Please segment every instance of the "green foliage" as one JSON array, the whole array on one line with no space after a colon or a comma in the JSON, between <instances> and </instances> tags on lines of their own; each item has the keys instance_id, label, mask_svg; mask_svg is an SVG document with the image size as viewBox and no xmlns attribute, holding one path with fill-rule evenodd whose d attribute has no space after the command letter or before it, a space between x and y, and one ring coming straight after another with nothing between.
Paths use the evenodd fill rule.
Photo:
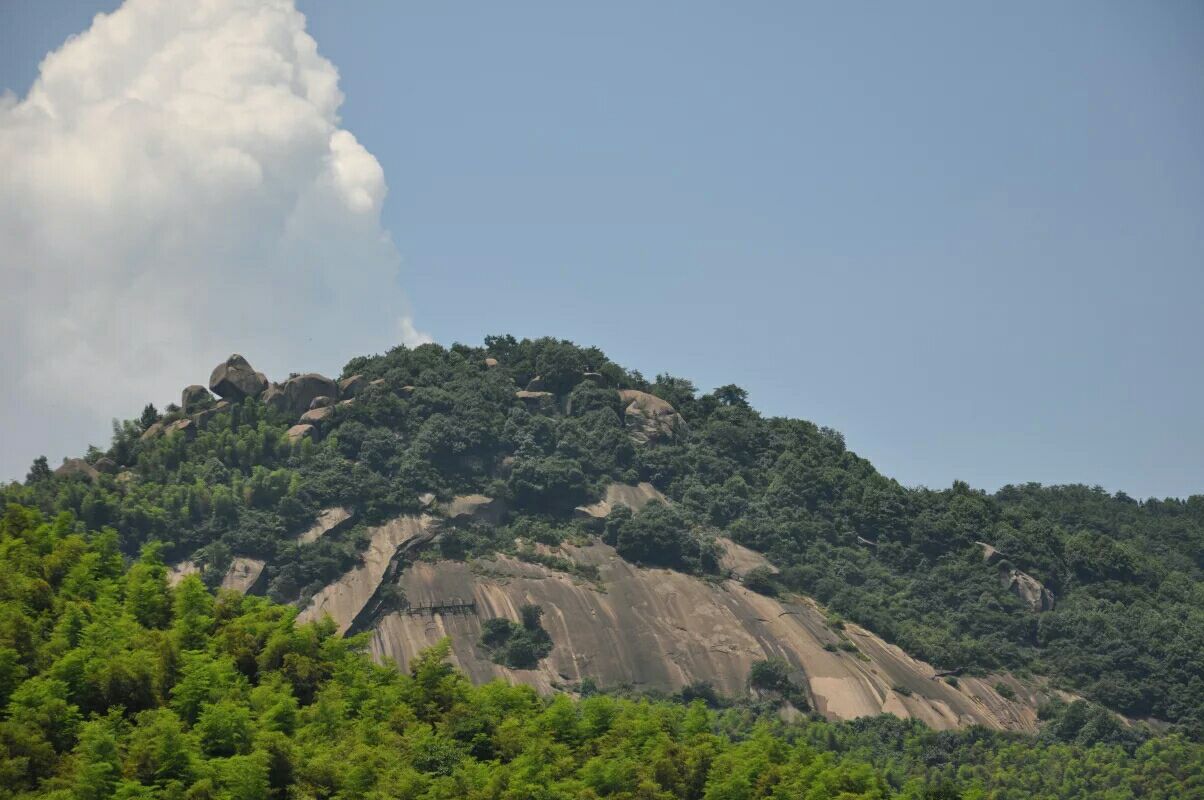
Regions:
<instances>
[{"instance_id":1,"label":"green foliage","mask_svg":"<svg viewBox=\"0 0 1204 800\"><path fill-rule=\"evenodd\" d=\"M214 598L194 575L169 590L166 608L155 599L157 551L152 547L126 569L112 559L114 535L79 531L69 516L52 519L12 504L0 519L0 607L7 610L3 633L10 685L0 722L0 799L222 798L405 798L412 800L555 798L913 798L930 797L1186 798L1204 791L1204 749L1179 734L1141 740L1101 710L1081 702L1045 707L1046 726L1039 739L976 729L936 733L915 722L882 717L835 724L816 718L788 724L748 706L726 707L705 684L682 692L689 702L624 699L588 691L580 701L561 695L543 699L528 687L493 683L474 687L448 663L448 641L412 658L407 671L375 664L326 622L297 626L293 609L227 592ZM755 664L749 682L786 698L799 685L783 661ZM521 623L491 619L485 633L500 642L542 630L538 606L521 609ZM144 686L128 664L146 664L149 680Z\"/></svg>"},{"instance_id":2,"label":"green foliage","mask_svg":"<svg viewBox=\"0 0 1204 800\"><path fill-rule=\"evenodd\" d=\"M96 575L156 540L162 564L193 557L205 567L204 581L215 587L231 557L266 559L268 595L277 601L300 603L355 564L365 543L364 527L419 509L418 495L480 492L505 499L511 511L503 528L459 530L440 541L440 555L460 559L511 547L509 534L525 528L564 531L576 505L598 499L608 483L650 481L673 501L632 515L616 510L603 534L624 556L643 564L705 574L718 570L714 534L721 533L764 554L781 570L772 582L753 574L750 589L810 594L831 609L938 666L977 674L1016 669L1049 676L1055 684L1132 716L1162 718L1195 737L1204 737L1204 497L1138 500L1086 486L1010 485L991 495L957 482L947 489L904 488L848 449L840 433L802 420L761 417L742 388L729 385L701 394L690 381L663 373L650 381L609 361L603 352L561 340L490 336L482 347L425 345L352 360L343 371L375 382L348 406L337 406L323 439L291 447L283 433L294 422L250 399L213 413L193 441L181 435L140 438L155 422L182 418L176 407L116 425L107 455L123 473L89 481L55 476L43 458L34 463L27 480L0 488L0 516L16 506L37 508L50 519L69 511L74 534L86 527L112 537ZM615 388L647 390L671 402L689 425L689 434L658 445L632 445ZM128 610L140 624L167 636L160 566L149 560L130 577L129 600L106 612L114 618ZM1056 608L1038 615L1001 584L998 565L983 562L979 542L988 542L1055 593ZM0 695L29 673L30 631L0 609ZM294 540L322 508L352 508L361 524L303 545ZM105 679L153 690L143 669L117 653ZM543 410L531 410L513 394L538 375L557 399ZM72 642L83 611L63 617L56 647ZM60 679L72 687L96 678L62 665ZM169 636L196 641L201 629L183 630L173 615ZM38 609L40 586L28 585L20 601ZM93 573L82 569L61 579L85 586ZM109 692L100 682L89 702L100 705ZM583 378L582 370L598 371L605 388Z\"/></svg>"},{"instance_id":3,"label":"green foliage","mask_svg":"<svg viewBox=\"0 0 1204 800\"><path fill-rule=\"evenodd\" d=\"M521 625L504 618L487 619L482 627L481 645L495 662L514 669L533 669L552 650L552 641L541 624L542 608L529 603L520 608Z\"/></svg>"}]
</instances>

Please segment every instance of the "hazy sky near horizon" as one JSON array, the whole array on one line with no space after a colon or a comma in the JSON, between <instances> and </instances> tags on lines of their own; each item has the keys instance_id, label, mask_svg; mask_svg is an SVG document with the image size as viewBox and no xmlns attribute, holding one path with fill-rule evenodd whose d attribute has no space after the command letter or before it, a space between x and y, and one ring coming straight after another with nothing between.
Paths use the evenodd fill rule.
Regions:
<instances>
[{"instance_id":1,"label":"hazy sky near horizon","mask_svg":"<svg viewBox=\"0 0 1204 800\"><path fill-rule=\"evenodd\" d=\"M308 33L337 71L343 102L327 127L347 131L382 168L388 196L366 210L395 245L399 271L383 292L404 294L417 329L441 343L479 343L486 334L553 335L600 346L620 365L690 378L703 390L734 381L764 413L801 417L842 430L850 447L905 484L944 487L957 478L986 489L1021 481L1098 484L1140 497L1204 494L1204 5L1194 2L936 3L902 4L538 3L482 4L299 0ZM11 0L0 5L0 86L24 98L46 53L120 3L97 0ZM21 477L38 440L54 464L88 444L54 439L45 418L18 432L10 412L0 462L0 479ZM212 329L216 349L270 362L286 352L251 331L235 342ZM375 337L352 312L330 321L353 345ZM101 396L100 418L135 416L142 406ZM179 380L147 389L160 405L178 397ZM188 365L204 383L212 363ZM280 367L338 369L328 361Z\"/></svg>"}]
</instances>

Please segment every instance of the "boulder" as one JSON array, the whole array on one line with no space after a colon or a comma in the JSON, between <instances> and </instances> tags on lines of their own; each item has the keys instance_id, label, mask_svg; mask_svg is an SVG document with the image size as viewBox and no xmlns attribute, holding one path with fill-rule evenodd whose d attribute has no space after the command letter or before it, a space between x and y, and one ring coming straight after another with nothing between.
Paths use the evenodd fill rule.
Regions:
<instances>
[{"instance_id":1,"label":"boulder","mask_svg":"<svg viewBox=\"0 0 1204 800\"><path fill-rule=\"evenodd\" d=\"M525 403L530 410L546 409L551 407L554 396L551 392L539 391L520 390L515 393L515 397Z\"/></svg>"},{"instance_id":2,"label":"boulder","mask_svg":"<svg viewBox=\"0 0 1204 800\"><path fill-rule=\"evenodd\" d=\"M385 385L386 381L384 378L380 378L369 381L368 385L372 387L380 387Z\"/></svg>"},{"instance_id":3,"label":"boulder","mask_svg":"<svg viewBox=\"0 0 1204 800\"><path fill-rule=\"evenodd\" d=\"M319 396L312 400L309 406L309 410L331 406L335 404L335 398L328 396Z\"/></svg>"},{"instance_id":4,"label":"boulder","mask_svg":"<svg viewBox=\"0 0 1204 800\"><path fill-rule=\"evenodd\" d=\"M637 390L627 389L618 391L625 410L625 422L629 436L636 444L650 444L684 434L688 429L684 420L668 402L652 394Z\"/></svg>"},{"instance_id":5,"label":"boulder","mask_svg":"<svg viewBox=\"0 0 1204 800\"><path fill-rule=\"evenodd\" d=\"M165 425L162 421L151 424L140 436L139 441L150 441L162 435Z\"/></svg>"},{"instance_id":6,"label":"boulder","mask_svg":"<svg viewBox=\"0 0 1204 800\"><path fill-rule=\"evenodd\" d=\"M92 481L98 478L100 473L90 464L83 459L79 458L64 459L64 463L53 471L56 476L70 478L77 478Z\"/></svg>"},{"instance_id":7,"label":"boulder","mask_svg":"<svg viewBox=\"0 0 1204 800\"><path fill-rule=\"evenodd\" d=\"M107 457L101 457L92 465L93 469L100 473L113 475L119 471L119 465L114 461Z\"/></svg>"},{"instance_id":8,"label":"boulder","mask_svg":"<svg viewBox=\"0 0 1204 800\"><path fill-rule=\"evenodd\" d=\"M361 375L357 374L341 380L338 385L340 396L346 398L352 398L359 394L368 384L365 378Z\"/></svg>"},{"instance_id":9,"label":"boulder","mask_svg":"<svg viewBox=\"0 0 1204 800\"><path fill-rule=\"evenodd\" d=\"M165 433L170 434L180 433L189 439L195 438L197 432L198 426L191 418L184 418L171 423L165 428Z\"/></svg>"},{"instance_id":10,"label":"boulder","mask_svg":"<svg viewBox=\"0 0 1204 800\"><path fill-rule=\"evenodd\" d=\"M261 403L267 407L282 413L287 413L287 404L283 390L279 384L272 384L260 394L259 399Z\"/></svg>"},{"instance_id":11,"label":"boulder","mask_svg":"<svg viewBox=\"0 0 1204 800\"><path fill-rule=\"evenodd\" d=\"M288 429L286 436L291 445L307 438L314 439L316 432L316 428L310 424L297 424Z\"/></svg>"},{"instance_id":12,"label":"boulder","mask_svg":"<svg viewBox=\"0 0 1204 800\"><path fill-rule=\"evenodd\" d=\"M528 382L525 388L527 392L546 392L546 384L541 376L536 376Z\"/></svg>"},{"instance_id":13,"label":"boulder","mask_svg":"<svg viewBox=\"0 0 1204 800\"><path fill-rule=\"evenodd\" d=\"M1000 572L1001 584L1007 589L1026 603L1033 612L1048 612L1054 608L1055 598L1052 592L1038 581L1027 574L1015 569L1005 569Z\"/></svg>"},{"instance_id":14,"label":"boulder","mask_svg":"<svg viewBox=\"0 0 1204 800\"><path fill-rule=\"evenodd\" d=\"M489 358L484 359L484 367L491 369L497 367L499 362L496 358L489 357Z\"/></svg>"},{"instance_id":15,"label":"boulder","mask_svg":"<svg viewBox=\"0 0 1204 800\"><path fill-rule=\"evenodd\" d=\"M291 377L280 386L284 396L284 411L293 414L302 414L308 410L315 398L324 396L337 399L339 395L338 385L332 380L315 372Z\"/></svg>"},{"instance_id":16,"label":"boulder","mask_svg":"<svg viewBox=\"0 0 1204 800\"><path fill-rule=\"evenodd\" d=\"M223 363L216 366L210 376L209 387L212 392L223 398L236 402L250 396L258 396L267 388L268 382L263 374L255 371L243 356L234 353Z\"/></svg>"},{"instance_id":17,"label":"boulder","mask_svg":"<svg viewBox=\"0 0 1204 800\"><path fill-rule=\"evenodd\" d=\"M980 547L983 560L985 564L994 564L1006 558L1003 554L990 544L980 541L974 543Z\"/></svg>"},{"instance_id":18,"label":"boulder","mask_svg":"<svg viewBox=\"0 0 1204 800\"><path fill-rule=\"evenodd\" d=\"M325 406L312 409L301 416L299 423L303 424L320 425L327 421L334 412L334 408L330 406Z\"/></svg>"},{"instance_id":19,"label":"boulder","mask_svg":"<svg viewBox=\"0 0 1204 800\"><path fill-rule=\"evenodd\" d=\"M406 385L401 387L399 391L398 390L399 395L405 398L410 398L414 393L417 388L411 385Z\"/></svg>"},{"instance_id":20,"label":"boulder","mask_svg":"<svg viewBox=\"0 0 1204 800\"><path fill-rule=\"evenodd\" d=\"M214 400L213 396L206 387L199 385L190 385L182 390L181 403L181 407L185 413L191 413L208 407Z\"/></svg>"}]
</instances>

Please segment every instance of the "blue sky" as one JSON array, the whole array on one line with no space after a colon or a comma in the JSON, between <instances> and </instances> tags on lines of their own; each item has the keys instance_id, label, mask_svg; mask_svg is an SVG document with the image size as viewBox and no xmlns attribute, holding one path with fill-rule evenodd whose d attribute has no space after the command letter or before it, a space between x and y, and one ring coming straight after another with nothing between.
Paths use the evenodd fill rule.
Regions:
<instances>
[{"instance_id":1,"label":"blue sky","mask_svg":"<svg viewBox=\"0 0 1204 800\"><path fill-rule=\"evenodd\" d=\"M301 0L310 33L341 75L342 123L381 162L390 191L381 217L403 258L402 283L419 326L438 341L479 343L485 334L553 335L600 346L621 365L691 378L703 389L738 382L765 413L802 417L842 430L850 446L905 484L941 487L958 478L987 489L1022 481L1095 483L1142 497L1204 493L1204 7L1193 2L831 4L607 3L413 3ZM0 85L25 93L43 55L115 2L13 0L0 7Z\"/></svg>"}]
</instances>

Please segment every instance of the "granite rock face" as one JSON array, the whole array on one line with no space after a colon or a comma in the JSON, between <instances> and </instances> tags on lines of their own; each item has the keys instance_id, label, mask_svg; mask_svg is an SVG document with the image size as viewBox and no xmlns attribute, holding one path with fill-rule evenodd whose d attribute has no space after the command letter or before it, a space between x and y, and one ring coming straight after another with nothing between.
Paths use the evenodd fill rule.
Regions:
<instances>
[{"instance_id":1,"label":"granite rock face","mask_svg":"<svg viewBox=\"0 0 1204 800\"><path fill-rule=\"evenodd\" d=\"M671 404L659 397L639 390L625 389L618 392L625 408L624 415L629 437L637 444L652 444L686 434L687 424Z\"/></svg>"},{"instance_id":2,"label":"granite rock face","mask_svg":"<svg viewBox=\"0 0 1204 800\"><path fill-rule=\"evenodd\" d=\"M232 354L226 361L216 367L211 374L208 388L220 397L236 402L248 397L256 397L268 388L268 382L263 374L254 370L245 358L238 354Z\"/></svg>"}]
</instances>

